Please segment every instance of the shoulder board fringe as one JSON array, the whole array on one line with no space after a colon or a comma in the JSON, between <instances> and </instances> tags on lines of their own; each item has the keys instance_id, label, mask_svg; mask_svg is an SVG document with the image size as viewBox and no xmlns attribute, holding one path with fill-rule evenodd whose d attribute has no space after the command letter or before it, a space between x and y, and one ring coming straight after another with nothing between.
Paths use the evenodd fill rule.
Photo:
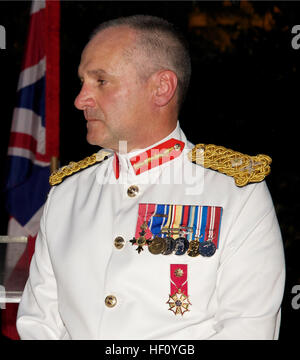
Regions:
<instances>
[{"instance_id":1,"label":"shoulder board fringe","mask_svg":"<svg viewBox=\"0 0 300 360\"><path fill-rule=\"evenodd\" d=\"M263 154L259 154L255 156L251 156L240 153L224 147L211 144L197 144L188 154L189 160L206 168L212 169L233 177L237 186L241 187L253 182L261 182L271 171L270 165L273 160L268 156Z\"/></svg>"},{"instance_id":2,"label":"shoulder board fringe","mask_svg":"<svg viewBox=\"0 0 300 360\"><path fill-rule=\"evenodd\" d=\"M69 176L81 170L91 166L97 163L99 163L107 159L111 154L110 152L102 151L104 152L96 153L78 162L70 162L68 165L64 166L51 174L49 181L50 185L52 186L56 185L60 183L64 180L64 178Z\"/></svg>"}]
</instances>

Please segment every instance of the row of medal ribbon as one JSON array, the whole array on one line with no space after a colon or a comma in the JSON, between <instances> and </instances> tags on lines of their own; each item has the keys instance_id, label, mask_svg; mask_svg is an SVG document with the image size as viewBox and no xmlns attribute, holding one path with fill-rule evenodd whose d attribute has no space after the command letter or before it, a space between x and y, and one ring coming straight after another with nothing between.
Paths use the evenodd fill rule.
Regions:
<instances>
[{"instance_id":1,"label":"row of medal ribbon","mask_svg":"<svg viewBox=\"0 0 300 360\"><path fill-rule=\"evenodd\" d=\"M155 255L161 254L166 255L174 254L179 256L186 254L192 257L200 255L207 257L214 255L216 247L213 241L209 239L205 241L201 242L199 240L193 240L189 241L186 237L183 236L184 232L191 230L188 228L181 228L175 229L169 228L161 233L167 233L168 236L164 237L159 236L155 235L153 239L146 239L145 234L146 234L147 224L145 221L141 226L140 237L136 238L134 237L130 242L134 245L138 246L136 250L140 253L144 248L147 244L149 252ZM172 238L171 234L177 233L181 234L175 239Z\"/></svg>"}]
</instances>

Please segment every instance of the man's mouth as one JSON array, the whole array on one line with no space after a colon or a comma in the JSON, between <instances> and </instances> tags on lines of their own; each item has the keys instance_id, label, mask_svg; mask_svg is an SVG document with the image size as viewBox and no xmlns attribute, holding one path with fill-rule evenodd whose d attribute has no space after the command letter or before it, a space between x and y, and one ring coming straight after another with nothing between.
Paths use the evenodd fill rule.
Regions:
<instances>
[{"instance_id":1,"label":"man's mouth","mask_svg":"<svg viewBox=\"0 0 300 360\"><path fill-rule=\"evenodd\" d=\"M96 118L86 118L86 121L90 122L93 121L102 121L100 119Z\"/></svg>"},{"instance_id":2,"label":"man's mouth","mask_svg":"<svg viewBox=\"0 0 300 360\"><path fill-rule=\"evenodd\" d=\"M87 109L84 112L84 116L87 122L88 121L100 121L102 120L100 115L102 114L99 114L99 110L97 113L95 110Z\"/></svg>"}]
</instances>

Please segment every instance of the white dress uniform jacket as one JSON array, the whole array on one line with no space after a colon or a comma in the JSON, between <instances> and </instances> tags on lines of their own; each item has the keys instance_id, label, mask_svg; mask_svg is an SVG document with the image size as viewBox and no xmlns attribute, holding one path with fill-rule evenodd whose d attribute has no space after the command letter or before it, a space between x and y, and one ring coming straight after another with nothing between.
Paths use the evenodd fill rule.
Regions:
<instances>
[{"instance_id":1,"label":"white dress uniform jacket","mask_svg":"<svg viewBox=\"0 0 300 360\"><path fill-rule=\"evenodd\" d=\"M280 308L284 289L285 271L282 240L272 201L265 181L237 188L232 178L192 163L187 159L187 151L194 147L186 139L178 123L176 129L166 138L150 147L154 147L172 138L184 143L185 147L176 158L137 175L129 159L147 149L125 154L118 153L120 175L117 180L113 165L114 155L98 164L72 175L51 189L44 209L29 276L18 311L17 328L21 339L156 339L277 339L280 320ZM222 217L218 237L218 247L213 256L196 256L151 254L145 244L139 254L136 246L130 242L136 234L139 204L159 204L222 207ZM182 265L187 273L188 311L176 315L169 302L170 288L172 276L170 269L171 264ZM117 237L125 239L125 245L121 248L114 245ZM134 185L133 192L127 190Z\"/></svg>"}]
</instances>

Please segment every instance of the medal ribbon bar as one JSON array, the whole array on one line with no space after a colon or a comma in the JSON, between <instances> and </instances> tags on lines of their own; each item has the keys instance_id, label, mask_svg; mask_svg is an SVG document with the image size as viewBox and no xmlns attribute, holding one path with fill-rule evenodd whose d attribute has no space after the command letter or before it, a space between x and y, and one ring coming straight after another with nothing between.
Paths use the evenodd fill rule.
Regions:
<instances>
[{"instance_id":1,"label":"medal ribbon bar","mask_svg":"<svg viewBox=\"0 0 300 360\"><path fill-rule=\"evenodd\" d=\"M217 249L218 246L222 214L223 211L222 207L212 206L161 204L139 204L138 219L136 228L135 237L138 239L141 226L145 221L147 224L146 237L150 239L156 236L164 238L170 236L175 240L184 234L188 241L197 240L200 242L208 241L212 241Z\"/></svg>"}]
</instances>

